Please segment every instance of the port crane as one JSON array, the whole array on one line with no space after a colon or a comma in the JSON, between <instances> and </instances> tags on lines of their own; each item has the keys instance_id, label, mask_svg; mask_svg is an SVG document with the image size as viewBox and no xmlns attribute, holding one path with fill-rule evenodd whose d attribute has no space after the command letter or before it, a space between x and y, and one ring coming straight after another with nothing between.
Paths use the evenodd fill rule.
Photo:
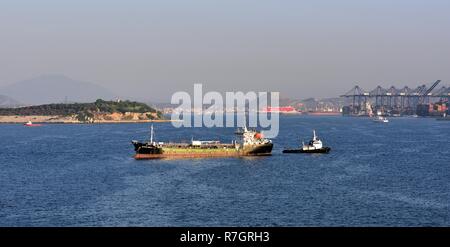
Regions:
<instances>
[{"instance_id":1,"label":"port crane","mask_svg":"<svg viewBox=\"0 0 450 247\"><path fill-rule=\"evenodd\" d=\"M427 104L432 99L436 99L438 98L443 102L449 101L450 97L450 87L444 87L437 89L442 80L438 80L429 87L424 84L419 86L414 89L406 86L401 89L398 89L393 86L387 89L380 86L378 86L371 91L367 92L358 86L355 86L345 94L340 96L347 98L347 102L349 105L343 108L343 112L350 112L353 114L365 113L366 108L365 106L367 102L371 103L374 110L382 109L403 113L412 114L417 111L418 106Z\"/></svg>"},{"instance_id":2,"label":"port crane","mask_svg":"<svg viewBox=\"0 0 450 247\"><path fill-rule=\"evenodd\" d=\"M423 104L426 97L432 95L430 94L435 87L441 82L441 80L437 80L434 84L423 93L422 93L420 98L419 100L419 104ZM420 91L422 91L427 87L423 87L423 90Z\"/></svg>"}]
</instances>

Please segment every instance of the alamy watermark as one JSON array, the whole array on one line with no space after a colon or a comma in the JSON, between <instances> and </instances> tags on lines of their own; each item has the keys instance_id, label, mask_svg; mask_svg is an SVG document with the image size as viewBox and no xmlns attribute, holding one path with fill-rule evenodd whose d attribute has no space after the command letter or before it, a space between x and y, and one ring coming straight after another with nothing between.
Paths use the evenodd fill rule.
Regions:
<instances>
[{"instance_id":1,"label":"alamy watermark","mask_svg":"<svg viewBox=\"0 0 450 247\"><path fill-rule=\"evenodd\" d=\"M178 128L183 127L247 127L254 128L258 127L262 128L264 136L268 138L273 138L277 136L279 131L279 113L267 111L269 99L271 108L279 108L279 92L249 92L245 93L241 92L225 92L225 100L219 92L214 91L206 92L203 96L203 88L202 84L194 84L194 94L192 98L187 92L177 92L172 95L171 104L179 105L172 113L171 117L173 126Z\"/></svg>"}]
</instances>

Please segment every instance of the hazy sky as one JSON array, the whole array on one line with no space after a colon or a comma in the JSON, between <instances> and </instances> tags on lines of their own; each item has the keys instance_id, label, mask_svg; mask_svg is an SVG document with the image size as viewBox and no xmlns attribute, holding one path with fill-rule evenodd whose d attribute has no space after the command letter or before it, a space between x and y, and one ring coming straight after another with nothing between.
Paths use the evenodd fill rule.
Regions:
<instances>
[{"instance_id":1,"label":"hazy sky","mask_svg":"<svg viewBox=\"0 0 450 247\"><path fill-rule=\"evenodd\" d=\"M44 74L63 74L75 79L94 82L120 94L147 98L151 100L168 101L174 91L185 90L192 91L193 83L203 83L207 90L232 91L240 90L249 91L273 90L294 98L335 96L346 92L356 83L370 90L377 85L415 86L440 79L449 85L450 79L450 0L335 0L293 1L199 0L123 1L101 0L42 0L38 1L0 0L0 86Z\"/></svg>"}]
</instances>

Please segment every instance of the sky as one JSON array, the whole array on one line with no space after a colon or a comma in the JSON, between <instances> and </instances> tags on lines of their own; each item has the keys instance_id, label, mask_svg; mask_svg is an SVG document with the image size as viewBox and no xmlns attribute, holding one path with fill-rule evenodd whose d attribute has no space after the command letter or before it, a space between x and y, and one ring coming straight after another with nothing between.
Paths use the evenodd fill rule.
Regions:
<instances>
[{"instance_id":1,"label":"sky","mask_svg":"<svg viewBox=\"0 0 450 247\"><path fill-rule=\"evenodd\" d=\"M335 97L346 92L356 84L371 90L378 85L402 87L406 85L413 87L439 79L450 85L450 0L323 0L305 1L275 0L271 1L259 0L175 0L147 1L131 0L124 1L104 0L10 0L0 0L0 86L46 74L62 74L78 80L94 82L121 95L163 102L169 101L172 94L178 91L193 91L193 83L202 83L205 91L279 91L283 97L299 98L316 97Z\"/></svg>"}]
</instances>

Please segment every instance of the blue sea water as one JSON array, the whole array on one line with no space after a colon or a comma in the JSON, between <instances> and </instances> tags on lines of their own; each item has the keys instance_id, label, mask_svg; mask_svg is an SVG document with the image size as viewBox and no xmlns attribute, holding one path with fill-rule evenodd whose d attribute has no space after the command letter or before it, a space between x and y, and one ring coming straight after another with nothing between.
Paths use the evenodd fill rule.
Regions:
<instances>
[{"instance_id":1,"label":"blue sea water","mask_svg":"<svg viewBox=\"0 0 450 247\"><path fill-rule=\"evenodd\" d=\"M272 157L175 160L134 160L131 139L147 139L150 124L47 125L30 129L21 125L0 125L0 226L450 226L450 122L421 118L392 118L389 124L375 123L366 118L282 116L279 136L273 140L275 144ZM217 139L226 142L232 142L234 128L198 128L176 129L169 123L158 123L154 125L157 140ZM281 154L283 148L296 146L310 138L312 129L316 129L323 142L332 148L331 154Z\"/></svg>"}]
</instances>

